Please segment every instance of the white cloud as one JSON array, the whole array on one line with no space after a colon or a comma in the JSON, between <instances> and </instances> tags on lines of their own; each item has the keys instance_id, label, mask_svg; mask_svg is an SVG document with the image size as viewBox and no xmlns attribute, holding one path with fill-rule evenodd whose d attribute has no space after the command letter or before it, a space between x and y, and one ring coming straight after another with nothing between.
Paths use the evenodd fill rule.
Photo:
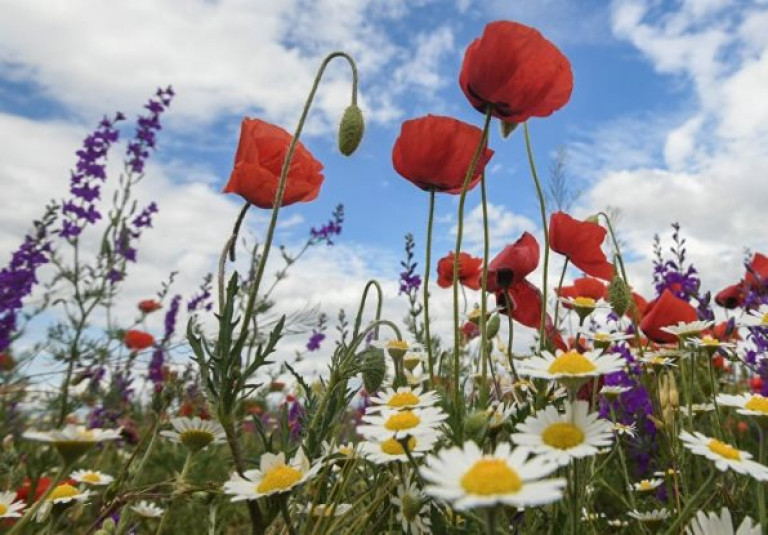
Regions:
<instances>
[{"instance_id":1,"label":"white cloud","mask_svg":"<svg viewBox=\"0 0 768 535\"><path fill-rule=\"evenodd\" d=\"M524 231L533 232L540 227L527 217L513 212L504 206L491 203L488 203L487 209L491 256L518 239ZM482 255L484 239L482 205L479 204L465 213L463 232L462 250L478 256ZM457 227L454 216L448 221L451 225L450 230L447 234L450 238L451 250L454 250Z\"/></svg>"}]
</instances>

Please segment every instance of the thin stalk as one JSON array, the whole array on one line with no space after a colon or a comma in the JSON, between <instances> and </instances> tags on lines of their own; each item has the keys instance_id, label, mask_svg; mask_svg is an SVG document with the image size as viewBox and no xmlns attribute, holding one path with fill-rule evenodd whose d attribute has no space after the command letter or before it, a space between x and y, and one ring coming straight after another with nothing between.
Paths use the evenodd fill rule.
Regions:
<instances>
[{"instance_id":1,"label":"thin stalk","mask_svg":"<svg viewBox=\"0 0 768 535\"><path fill-rule=\"evenodd\" d=\"M543 269L541 315L541 322L539 332L539 350L544 349L546 319L547 299L547 285L549 261L549 234L546 209L545 199L536 168L530 138L528 123L523 123L526 148L531 174L536 188L542 222L542 227L544 238L544 250Z\"/></svg>"},{"instance_id":2,"label":"thin stalk","mask_svg":"<svg viewBox=\"0 0 768 535\"><path fill-rule=\"evenodd\" d=\"M453 378L454 388L454 407L458 412L460 422L462 418L462 394L460 390L460 348L458 279L459 263L459 257L463 235L463 223L464 209L468 187L482 152L486 145L491 118L491 111L489 107L485 115L485 120L480 141L477 146L463 183L459 199L456 244L454 251L453 274L453 312L454 346L453 356L454 360Z\"/></svg>"},{"instance_id":3,"label":"thin stalk","mask_svg":"<svg viewBox=\"0 0 768 535\"><path fill-rule=\"evenodd\" d=\"M429 374L428 385L432 386L434 378L434 358L430 330L429 307L429 279L431 263L431 248L435 201L435 190L431 189L429 195L429 207L426 242L426 256L424 270L423 293L424 293L423 304L425 338L428 360L428 366Z\"/></svg>"},{"instance_id":4,"label":"thin stalk","mask_svg":"<svg viewBox=\"0 0 768 535\"><path fill-rule=\"evenodd\" d=\"M371 287L375 287L377 294L377 303L375 321L380 320L383 301L381 285L375 280L371 280L366 283L356 317L352 335L353 339L358 336L362 321L362 316L367 300L368 293ZM374 335L378 337L378 329Z\"/></svg>"},{"instance_id":5,"label":"thin stalk","mask_svg":"<svg viewBox=\"0 0 768 535\"><path fill-rule=\"evenodd\" d=\"M768 516L766 512L766 506L765 489L768 483L756 480L755 483L757 486L757 497L760 525L764 531L768 527ZM766 461L765 426L761 421L758 428L759 432L759 461L762 465L766 465Z\"/></svg>"},{"instance_id":6,"label":"thin stalk","mask_svg":"<svg viewBox=\"0 0 768 535\"><path fill-rule=\"evenodd\" d=\"M482 222L483 226L483 260L481 276L481 315L480 319L481 341L481 355L482 361L481 374L483 389L486 384L489 354L487 346L487 297L486 293L489 250L489 240L488 221L487 198L485 174L483 171L480 182L481 188Z\"/></svg>"},{"instance_id":7,"label":"thin stalk","mask_svg":"<svg viewBox=\"0 0 768 535\"><path fill-rule=\"evenodd\" d=\"M559 281L557 288L557 291L561 289L563 284L569 262L569 259L566 257L564 262ZM555 306L553 314L553 325L558 329L558 317L560 301L557 298L555 301Z\"/></svg>"}]
</instances>

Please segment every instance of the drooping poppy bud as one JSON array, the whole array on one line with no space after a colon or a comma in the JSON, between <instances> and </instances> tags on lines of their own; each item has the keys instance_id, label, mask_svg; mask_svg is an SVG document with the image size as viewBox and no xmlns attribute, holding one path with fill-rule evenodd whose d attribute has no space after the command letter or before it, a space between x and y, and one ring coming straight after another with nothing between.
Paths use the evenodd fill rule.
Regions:
<instances>
[{"instance_id":1,"label":"drooping poppy bud","mask_svg":"<svg viewBox=\"0 0 768 535\"><path fill-rule=\"evenodd\" d=\"M358 147L363 137L365 129L363 114L359 107L355 104L351 104L345 110L340 123L338 134L338 144L340 152L347 157L353 154Z\"/></svg>"}]
</instances>

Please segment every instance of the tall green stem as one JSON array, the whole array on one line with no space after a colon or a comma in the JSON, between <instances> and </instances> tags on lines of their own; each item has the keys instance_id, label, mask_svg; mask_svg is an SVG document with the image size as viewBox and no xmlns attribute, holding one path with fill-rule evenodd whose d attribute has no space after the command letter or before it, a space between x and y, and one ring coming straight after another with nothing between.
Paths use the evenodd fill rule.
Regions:
<instances>
[{"instance_id":1,"label":"tall green stem","mask_svg":"<svg viewBox=\"0 0 768 535\"><path fill-rule=\"evenodd\" d=\"M424 270L423 293L424 293L423 302L425 338L428 360L429 381L427 385L432 385L434 380L434 360L430 328L429 307L429 279L431 263L431 248L435 200L435 190L431 189L429 195L429 207L426 242L426 254Z\"/></svg>"},{"instance_id":2,"label":"tall green stem","mask_svg":"<svg viewBox=\"0 0 768 535\"><path fill-rule=\"evenodd\" d=\"M486 145L491 118L490 108L486 111L485 120L480 140L464 179L459 199L456 244L454 252L453 275L453 299L454 357L453 381L455 409L461 422L463 406L460 388L460 341L459 318L459 286L458 282L459 258L463 233L463 225L464 209L468 187L472 177L474 176L476 167L480 157Z\"/></svg>"},{"instance_id":3,"label":"tall green stem","mask_svg":"<svg viewBox=\"0 0 768 535\"><path fill-rule=\"evenodd\" d=\"M489 239L488 222L487 199L485 173L483 172L481 176L481 196L483 231L483 260L481 278L481 313L480 320L482 369L481 367L482 388L486 388L487 371L489 356L487 344L487 298L486 294L489 251Z\"/></svg>"},{"instance_id":4,"label":"tall green stem","mask_svg":"<svg viewBox=\"0 0 768 535\"><path fill-rule=\"evenodd\" d=\"M543 272L542 288L541 311L541 322L539 332L539 349L542 350L544 346L546 331L546 314L548 294L547 291L547 286L549 259L549 235L545 199L536 168L531 144L529 130L527 122L524 122L524 134L527 154L530 168L538 196L544 239L544 249Z\"/></svg>"}]
</instances>

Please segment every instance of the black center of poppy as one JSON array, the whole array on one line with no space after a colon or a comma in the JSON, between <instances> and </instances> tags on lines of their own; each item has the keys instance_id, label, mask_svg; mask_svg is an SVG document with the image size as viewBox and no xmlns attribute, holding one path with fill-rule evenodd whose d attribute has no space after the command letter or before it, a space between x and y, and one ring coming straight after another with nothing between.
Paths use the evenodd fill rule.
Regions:
<instances>
[{"instance_id":1,"label":"black center of poppy","mask_svg":"<svg viewBox=\"0 0 768 535\"><path fill-rule=\"evenodd\" d=\"M510 269L506 268L502 268L497 271L496 274L497 279L496 280L498 287L502 289L505 289L511 286L514 278L514 271Z\"/></svg>"}]
</instances>

